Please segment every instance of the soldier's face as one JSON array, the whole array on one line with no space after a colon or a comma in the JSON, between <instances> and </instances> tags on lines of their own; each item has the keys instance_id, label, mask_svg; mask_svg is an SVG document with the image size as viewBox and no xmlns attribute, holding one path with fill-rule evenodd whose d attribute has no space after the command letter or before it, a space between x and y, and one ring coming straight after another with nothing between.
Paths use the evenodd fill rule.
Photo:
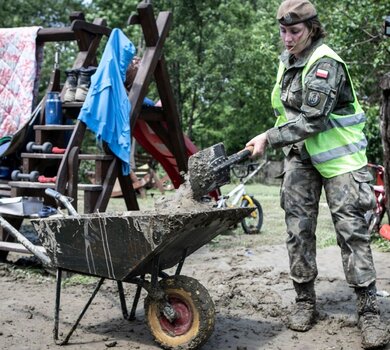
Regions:
<instances>
[{"instance_id":1,"label":"soldier's face","mask_svg":"<svg viewBox=\"0 0 390 350\"><path fill-rule=\"evenodd\" d=\"M299 55L305 48L311 44L311 39L309 31L307 27L304 23L298 23L298 24L287 26L280 24L280 32L281 38L285 47L289 52L299 58Z\"/></svg>"}]
</instances>

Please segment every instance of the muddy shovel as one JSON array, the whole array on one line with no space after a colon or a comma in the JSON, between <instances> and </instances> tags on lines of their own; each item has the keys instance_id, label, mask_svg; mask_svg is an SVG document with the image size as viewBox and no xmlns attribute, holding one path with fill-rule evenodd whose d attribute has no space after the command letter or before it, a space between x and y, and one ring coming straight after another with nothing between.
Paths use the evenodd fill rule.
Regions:
<instances>
[{"instance_id":1,"label":"muddy shovel","mask_svg":"<svg viewBox=\"0 0 390 350\"><path fill-rule=\"evenodd\" d=\"M219 143L196 153L189 158L188 167L189 180L194 198L199 198L205 195L219 187L230 182L230 167L248 158L252 153L253 147L246 148L231 156L227 156L225 150L223 143Z\"/></svg>"}]
</instances>

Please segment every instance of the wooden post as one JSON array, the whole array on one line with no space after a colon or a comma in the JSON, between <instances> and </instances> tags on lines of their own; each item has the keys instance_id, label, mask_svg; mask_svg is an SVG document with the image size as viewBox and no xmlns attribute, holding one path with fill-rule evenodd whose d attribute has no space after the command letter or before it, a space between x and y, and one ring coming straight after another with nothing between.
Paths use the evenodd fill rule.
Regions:
<instances>
[{"instance_id":1,"label":"wooden post","mask_svg":"<svg viewBox=\"0 0 390 350\"><path fill-rule=\"evenodd\" d=\"M381 127L381 135L384 153L384 158L383 163L385 170L385 190L388 195L390 192L390 72L387 72L381 80L380 85L381 90L382 88L382 104L380 113ZM390 206L386 205L386 209L388 217L390 217L390 212L389 207Z\"/></svg>"}]
</instances>

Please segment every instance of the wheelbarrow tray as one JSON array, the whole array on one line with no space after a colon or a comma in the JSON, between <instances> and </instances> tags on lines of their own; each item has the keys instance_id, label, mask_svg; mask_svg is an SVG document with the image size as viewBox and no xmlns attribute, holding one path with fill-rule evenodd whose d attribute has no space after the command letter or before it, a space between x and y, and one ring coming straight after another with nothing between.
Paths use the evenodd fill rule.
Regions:
<instances>
[{"instance_id":1,"label":"wheelbarrow tray","mask_svg":"<svg viewBox=\"0 0 390 350\"><path fill-rule=\"evenodd\" d=\"M239 222L251 212L253 208L207 208L207 210L170 213L166 212L146 211L133 211L111 214L106 213L75 216L49 218L31 221L42 244L55 267L59 267L66 270L118 280L126 282L136 276L151 273L155 256L159 258L159 265L162 270L175 266L184 257L189 255L207 243L219 234L224 232L231 226Z\"/></svg>"}]
</instances>

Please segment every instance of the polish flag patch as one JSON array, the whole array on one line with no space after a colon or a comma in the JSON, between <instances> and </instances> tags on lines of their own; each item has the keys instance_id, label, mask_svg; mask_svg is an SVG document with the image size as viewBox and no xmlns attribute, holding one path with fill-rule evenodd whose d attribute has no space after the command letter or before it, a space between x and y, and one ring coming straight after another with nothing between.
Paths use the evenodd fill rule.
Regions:
<instances>
[{"instance_id":1,"label":"polish flag patch","mask_svg":"<svg viewBox=\"0 0 390 350\"><path fill-rule=\"evenodd\" d=\"M327 79L329 74L329 72L325 70L321 69L317 69L316 73L316 77L323 78L323 79Z\"/></svg>"}]
</instances>

